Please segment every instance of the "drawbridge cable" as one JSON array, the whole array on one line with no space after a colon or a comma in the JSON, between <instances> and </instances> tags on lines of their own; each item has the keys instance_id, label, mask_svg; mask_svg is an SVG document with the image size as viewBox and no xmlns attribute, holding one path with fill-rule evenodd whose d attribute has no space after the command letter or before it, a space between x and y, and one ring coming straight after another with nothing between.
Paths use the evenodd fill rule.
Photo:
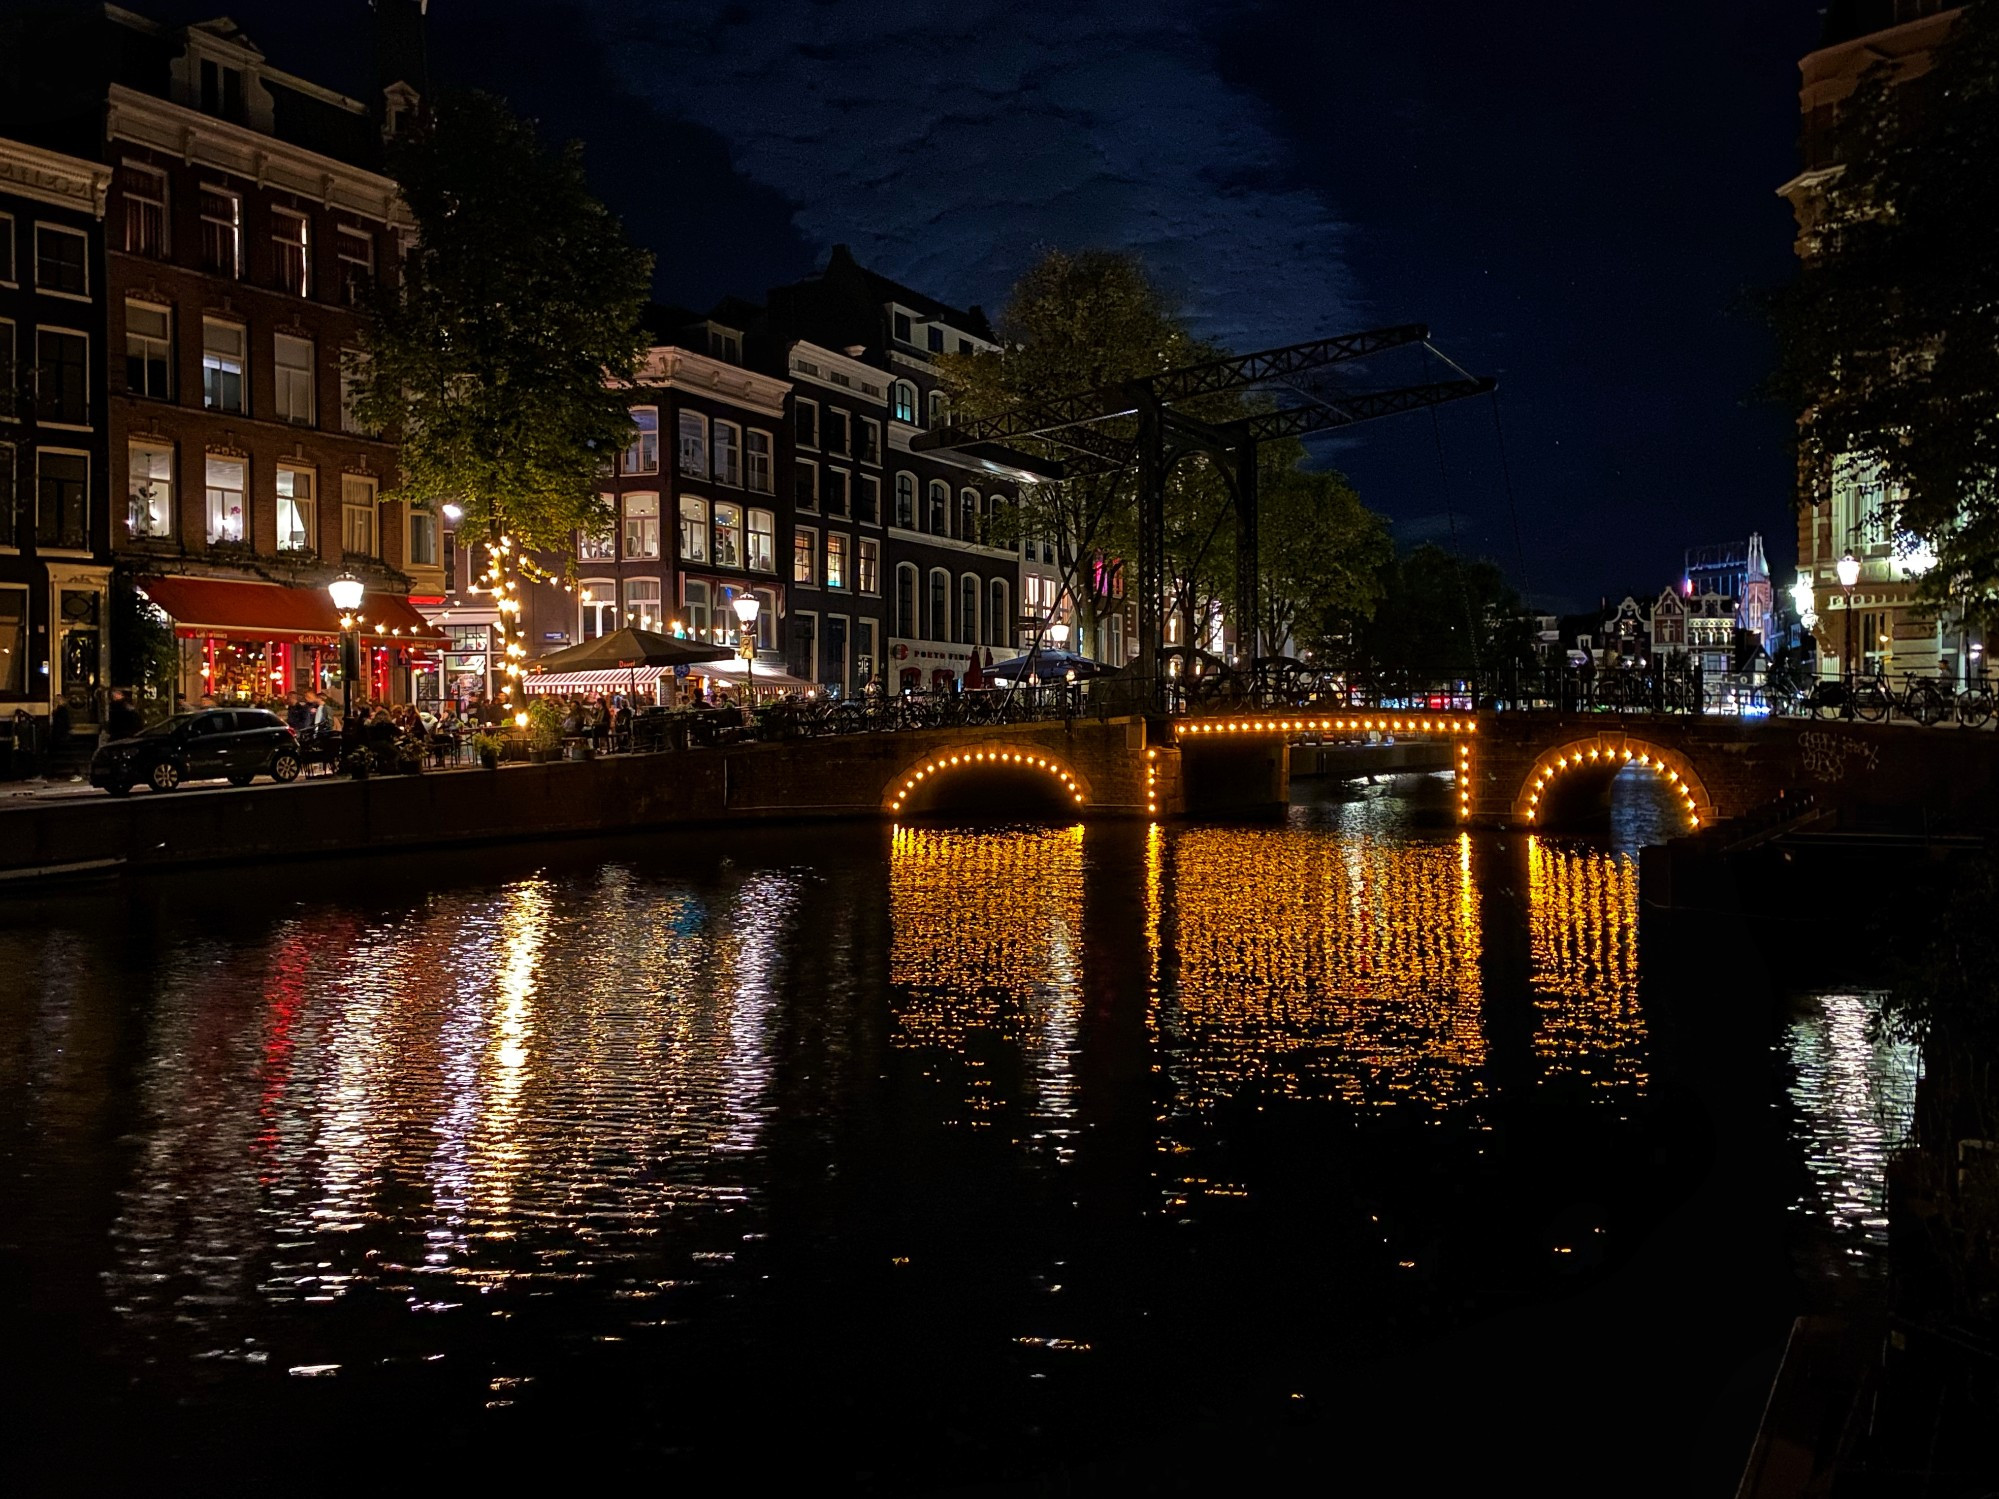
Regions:
<instances>
[{"instance_id":1,"label":"drawbridge cable","mask_svg":"<svg viewBox=\"0 0 1999 1499\"><path fill-rule=\"evenodd\" d=\"M1467 623L1472 650L1475 677L1482 673L1482 653L1479 641L1479 630L1473 611L1465 576L1465 565L1457 530L1447 463L1441 438L1441 427L1437 403L1433 401L1428 408L1432 419L1433 437L1439 467L1440 485L1445 505L1451 552ZM1434 351L1426 341L1422 344L1424 382L1429 383L1429 357ZM1450 364L1449 360L1439 353L1437 357Z\"/></svg>"}]
</instances>

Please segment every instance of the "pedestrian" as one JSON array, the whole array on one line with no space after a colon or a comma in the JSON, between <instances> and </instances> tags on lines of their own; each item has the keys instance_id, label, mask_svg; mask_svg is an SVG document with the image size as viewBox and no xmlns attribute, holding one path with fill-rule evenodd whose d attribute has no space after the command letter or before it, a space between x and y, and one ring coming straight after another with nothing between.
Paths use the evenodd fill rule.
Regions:
<instances>
[{"instance_id":1,"label":"pedestrian","mask_svg":"<svg viewBox=\"0 0 1999 1499\"><path fill-rule=\"evenodd\" d=\"M135 737L143 726L142 717L130 700L128 693L123 689L114 688L111 693L106 725L109 739L114 741Z\"/></svg>"}]
</instances>

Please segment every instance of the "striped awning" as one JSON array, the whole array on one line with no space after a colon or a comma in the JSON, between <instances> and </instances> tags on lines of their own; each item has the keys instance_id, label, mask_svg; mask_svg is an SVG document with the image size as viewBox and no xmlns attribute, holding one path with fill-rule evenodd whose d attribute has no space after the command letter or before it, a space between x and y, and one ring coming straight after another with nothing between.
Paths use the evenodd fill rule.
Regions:
<instances>
[{"instance_id":1,"label":"striped awning","mask_svg":"<svg viewBox=\"0 0 1999 1499\"><path fill-rule=\"evenodd\" d=\"M529 694L567 693L580 691L601 692L636 689L654 691L659 678L668 672L656 667L634 667L558 673L529 674L519 679L522 689Z\"/></svg>"}]
</instances>

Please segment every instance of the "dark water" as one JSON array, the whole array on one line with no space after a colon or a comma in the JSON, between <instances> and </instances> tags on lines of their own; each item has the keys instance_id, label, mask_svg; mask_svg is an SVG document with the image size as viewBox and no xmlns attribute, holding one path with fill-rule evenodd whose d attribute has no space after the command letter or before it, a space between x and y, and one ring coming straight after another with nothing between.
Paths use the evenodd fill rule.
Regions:
<instances>
[{"instance_id":1,"label":"dark water","mask_svg":"<svg viewBox=\"0 0 1999 1499\"><path fill-rule=\"evenodd\" d=\"M1611 840L1468 837L1449 828L1444 784L1301 805L1285 826L799 830L203 875L0 910L0 1332L10 1353L9 1410L34 1430L32 1481L100 1473L219 1488L417 1444L449 1474L565 1455L699 1481L785 1482L827 1492L912 1492L1046 1480L1052 1493L1174 1488L1302 1470L1432 1491L1463 1471L1558 1490L1698 1492L1676 1475L1717 1419L1724 1454L1747 1435L1712 1411L1737 1359L1785 1309L1717 1293L1732 1250L1703 1175L1716 1151L1659 1071L1670 1062L1641 995L1635 859L1658 809L1621 786Z\"/></svg>"}]
</instances>

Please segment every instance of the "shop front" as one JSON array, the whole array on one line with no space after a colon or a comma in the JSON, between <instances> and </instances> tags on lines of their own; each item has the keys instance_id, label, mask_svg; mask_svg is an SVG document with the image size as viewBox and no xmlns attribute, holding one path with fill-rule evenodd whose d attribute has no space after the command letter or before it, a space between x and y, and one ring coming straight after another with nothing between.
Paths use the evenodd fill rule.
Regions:
<instances>
[{"instance_id":1,"label":"shop front","mask_svg":"<svg viewBox=\"0 0 1999 1499\"><path fill-rule=\"evenodd\" d=\"M141 592L170 619L180 651L180 705L196 704L205 695L219 702L265 703L310 689L336 699L344 694L340 616L325 590L204 578L140 578ZM435 678L447 640L401 595L371 592L365 595L356 623L360 672L354 683L355 703L390 704L415 701L426 674Z\"/></svg>"}]
</instances>

